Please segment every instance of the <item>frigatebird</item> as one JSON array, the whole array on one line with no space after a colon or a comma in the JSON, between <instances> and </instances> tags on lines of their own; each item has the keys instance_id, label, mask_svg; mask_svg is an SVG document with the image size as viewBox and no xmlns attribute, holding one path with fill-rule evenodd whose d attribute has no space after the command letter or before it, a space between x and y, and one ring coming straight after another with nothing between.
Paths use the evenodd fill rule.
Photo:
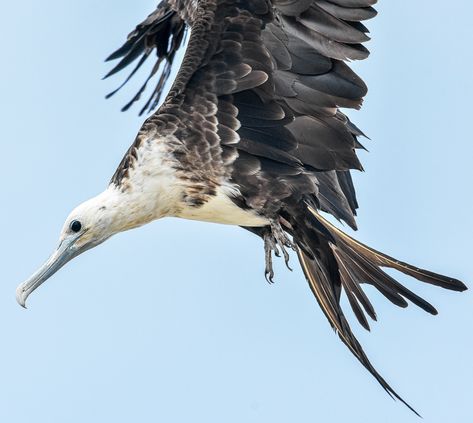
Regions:
<instances>
[{"instance_id":1,"label":"frigatebird","mask_svg":"<svg viewBox=\"0 0 473 423\"><path fill-rule=\"evenodd\" d=\"M365 83L348 66L348 61L365 59L369 53L362 43L369 41L368 32L362 21L375 17L374 0L165 0L129 35L125 44L110 56L109 60L120 60L107 76L117 73L132 63L136 64L123 86L151 55L157 58L149 76L125 109L138 101L154 77L156 83L141 112L151 112L117 169L105 191L75 208L64 223L57 249L42 267L17 289L17 300L23 307L31 293L71 259L103 242L116 233L135 228L162 217L171 216L240 226L262 238L265 252L265 274L268 281L273 282L272 256L282 254L287 264L290 250L295 251L310 288L332 327L354 355L390 395L400 400L415 412L390 386L373 367L353 333L340 305L340 298L343 290L359 323L369 331L368 317L376 321L375 311L361 284L370 284L397 306L406 307L410 301L431 314L438 314L433 306L384 272L381 268L392 268L423 282L458 292L467 288L458 280L415 267L371 248L349 236L326 218L325 212L356 230L355 216L358 206L350 170L363 170L355 150L362 148L359 138L364 135L340 109L359 108L367 91ZM184 45L187 29L190 34L180 69L163 103L158 106L177 51Z\"/></svg>"}]
</instances>

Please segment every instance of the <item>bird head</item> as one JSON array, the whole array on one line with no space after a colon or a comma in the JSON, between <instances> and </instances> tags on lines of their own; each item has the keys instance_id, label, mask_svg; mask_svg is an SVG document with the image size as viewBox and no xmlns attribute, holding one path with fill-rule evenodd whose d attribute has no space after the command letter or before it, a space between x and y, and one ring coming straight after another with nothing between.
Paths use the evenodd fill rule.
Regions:
<instances>
[{"instance_id":1,"label":"bird head","mask_svg":"<svg viewBox=\"0 0 473 423\"><path fill-rule=\"evenodd\" d=\"M72 259L84 252L100 244L116 233L127 229L132 226L127 218L127 214L118 198L119 193L115 190L108 189L101 194L81 204L70 213L63 226L60 236L58 246L45 263L28 279L17 287L16 297L19 304L24 307L27 299L30 294Z\"/></svg>"}]
</instances>

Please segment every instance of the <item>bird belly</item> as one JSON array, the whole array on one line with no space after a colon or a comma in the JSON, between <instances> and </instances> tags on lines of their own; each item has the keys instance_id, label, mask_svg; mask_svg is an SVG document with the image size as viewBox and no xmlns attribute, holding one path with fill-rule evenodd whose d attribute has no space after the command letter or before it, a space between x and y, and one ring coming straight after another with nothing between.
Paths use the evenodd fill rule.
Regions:
<instances>
[{"instance_id":1,"label":"bird belly","mask_svg":"<svg viewBox=\"0 0 473 423\"><path fill-rule=\"evenodd\" d=\"M232 190L221 186L217 190L217 194L213 196L206 202L202 205L198 207L194 207L188 206L181 209L177 216L182 218L209 222L233 225L255 227L266 226L270 221L266 218L258 214L253 209L243 209L233 202L229 195Z\"/></svg>"}]
</instances>

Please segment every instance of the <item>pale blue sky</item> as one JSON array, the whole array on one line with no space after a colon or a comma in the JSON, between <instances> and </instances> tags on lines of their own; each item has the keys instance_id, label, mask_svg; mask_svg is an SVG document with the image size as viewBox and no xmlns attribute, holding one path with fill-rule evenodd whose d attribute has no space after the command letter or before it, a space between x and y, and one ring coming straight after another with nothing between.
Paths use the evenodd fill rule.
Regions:
<instances>
[{"instance_id":1,"label":"pale blue sky","mask_svg":"<svg viewBox=\"0 0 473 423\"><path fill-rule=\"evenodd\" d=\"M64 219L73 206L102 190L141 124L136 108L124 115L118 109L132 94L131 89L109 102L102 97L122 80L100 81L109 68L102 60L123 41L127 33L154 8L153 0L45 1L4 2L1 15L2 63L0 70L2 173L0 304L0 421L9 423L142 422L250 423L325 422L420 422L403 404L393 402L333 334L298 269L291 273L278 261L275 286L265 283L263 250L260 240L239 228L168 219L116 237L75 260L32 295L26 312L15 303L14 289L44 261L55 246ZM371 88L362 111L350 115L373 140L365 142L371 153L360 153L366 172L355 176L360 206L357 238L401 259L472 282L471 165L473 153L471 129L473 6L469 0L457 0L449 7L433 1L382 0L378 6L379 16L368 24L373 36L370 59L355 66ZM414 307L399 309L368 288L380 318L368 335L353 321L353 326L372 361L394 388L424 416L424 422L473 422L472 308L471 293L453 293L400 277L403 282L437 306L440 316L431 316Z\"/></svg>"}]
</instances>

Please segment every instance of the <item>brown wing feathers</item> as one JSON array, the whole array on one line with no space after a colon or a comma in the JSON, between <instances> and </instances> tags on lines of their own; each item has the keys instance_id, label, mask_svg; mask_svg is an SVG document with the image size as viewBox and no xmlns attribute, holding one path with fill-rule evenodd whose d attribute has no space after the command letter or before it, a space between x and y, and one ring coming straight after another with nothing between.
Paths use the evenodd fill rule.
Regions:
<instances>
[{"instance_id":1,"label":"brown wing feathers","mask_svg":"<svg viewBox=\"0 0 473 423\"><path fill-rule=\"evenodd\" d=\"M197 43L197 58L192 55L183 63L200 61L205 54L207 63L194 74L194 79L215 77L214 91L217 96L232 95L224 101L235 107L238 117L229 122L228 115L218 116L218 133L223 145L229 145L258 157L301 167L300 174L308 170L339 171L331 176L304 176L303 186L318 184L319 189L325 193L321 207L355 228L356 199L346 171L350 169L362 169L355 152L355 148L359 147L356 136L344 115L338 111L337 106L359 107L362 97L366 92L366 86L344 63L333 58L336 54L324 55L312 39L304 41L292 27L285 24L284 19L305 16L292 24L297 27L307 25L313 33L316 29L328 41L334 36L337 44L353 47L351 43L366 39L365 30L353 27L353 22L362 17L372 17L374 13L368 6L374 2L349 2L348 12L343 1L335 2L286 1L273 3L273 12L266 1L215 2L217 7L211 37L211 46L206 53L201 42ZM130 35L128 41L111 58L124 57L110 73L120 69L141 53L143 58L148 57L154 48L158 55L158 64L162 59L171 64L184 31L184 18L196 19L189 3L184 14L174 10L183 10L185 2L165 1ZM156 105L168 73L165 68L155 89L145 107L152 108ZM139 98L147 83L142 88L126 107ZM338 22L336 31L331 30L334 20ZM348 35L340 36L344 29L348 31ZM330 8L339 14L331 15ZM235 152L225 151L229 156ZM158 70L155 65L152 75Z\"/></svg>"},{"instance_id":2,"label":"brown wing feathers","mask_svg":"<svg viewBox=\"0 0 473 423\"><path fill-rule=\"evenodd\" d=\"M391 302L404 308L409 300L431 314L437 313L434 307L386 274L380 267L391 267L425 282L458 291L467 288L459 281L411 266L372 249L349 237L326 220L317 210L323 210L356 229L355 216L358 205L350 173L351 169L363 170L355 150L363 147L357 139L364 134L340 111L340 107L359 108L367 91L366 85L344 61L367 58L369 52L362 44L369 39L368 30L361 22L374 17L377 13L372 7L376 0L171 0L165 0L129 37L127 42L108 59L123 58L108 75L119 71L137 58L137 69L155 50L158 59L148 79L126 108L139 99L151 77L161 69L157 84L141 112L156 108L177 49L182 44L186 23L193 28L185 58L170 94L157 112L147 120L141 131L167 129L183 142L176 149L184 175L190 172L199 192L190 193L190 205L199 206L212 191L215 181L222 176L239 187L240 195L233 199L240 207L251 208L270 218L281 218L297 244L297 253L310 287L327 318L344 343L391 396L399 399L415 412L374 369L353 334L340 306L342 287L360 324L369 330L368 316L376 320L375 310L361 287L362 282L373 285ZM259 234L258 228L247 228Z\"/></svg>"}]
</instances>

